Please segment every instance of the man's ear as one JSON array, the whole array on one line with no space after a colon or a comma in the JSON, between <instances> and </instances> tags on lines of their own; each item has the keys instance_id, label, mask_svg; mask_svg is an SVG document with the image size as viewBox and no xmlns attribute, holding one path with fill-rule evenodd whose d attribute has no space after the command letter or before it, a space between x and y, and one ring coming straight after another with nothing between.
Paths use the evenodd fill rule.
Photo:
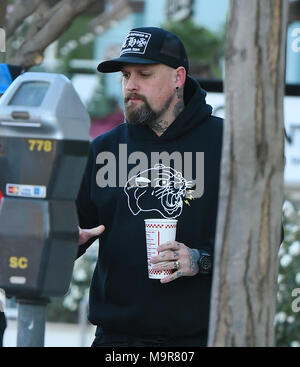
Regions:
<instances>
[{"instance_id":1,"label":"man's ear","mask_svg":"<svg viewBox=\"0 0 300 367\"><path fill-rule=\"evenodd\" d=\"M180 66L175 70L176 74L176 87L180 88L184 85L186 78L186 71L184 67Z\"/></svg>"}]
</instances>

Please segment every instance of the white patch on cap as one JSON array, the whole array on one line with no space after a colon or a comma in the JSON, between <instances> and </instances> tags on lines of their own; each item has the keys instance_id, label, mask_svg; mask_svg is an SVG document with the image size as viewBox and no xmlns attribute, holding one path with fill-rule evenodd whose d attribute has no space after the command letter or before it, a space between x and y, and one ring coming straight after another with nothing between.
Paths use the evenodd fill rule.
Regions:
<instances>
[{"instance_id":1,"label":"white patch on cap","mask_svg":"<svg viewBox=\"0 0 300 367\"><path fill-rule=\"evenodd\" d=\"M129 53L144 54L147 48L151 35L150 33L146 33L137 31L131 31L128 35L122 47L121 51L120 56L124 54Z\"/></svg>"}]
</instances>

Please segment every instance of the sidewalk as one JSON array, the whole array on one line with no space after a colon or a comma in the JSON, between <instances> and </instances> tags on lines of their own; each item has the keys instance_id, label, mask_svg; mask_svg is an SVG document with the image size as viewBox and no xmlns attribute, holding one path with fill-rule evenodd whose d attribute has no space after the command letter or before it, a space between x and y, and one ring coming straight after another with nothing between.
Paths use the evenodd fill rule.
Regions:
<instances>
[{"instance_id":1,"label":"sidewalk","mask_svg":"<svg viewBox=\"0 0 300 367\"><path fill-rule=\"evenodd\" d=\"M86 325L86 331L83 336L80 331L80 327L78 324L60 323L54 323L46 322L45 339L45 347L81 347L79 346L89 347L94 339L95 327L91 325ZM17 320L8 320L7 323L8 324L4 335L4 347L15 347L17 340Z\"/></svg>"}]
</instances>

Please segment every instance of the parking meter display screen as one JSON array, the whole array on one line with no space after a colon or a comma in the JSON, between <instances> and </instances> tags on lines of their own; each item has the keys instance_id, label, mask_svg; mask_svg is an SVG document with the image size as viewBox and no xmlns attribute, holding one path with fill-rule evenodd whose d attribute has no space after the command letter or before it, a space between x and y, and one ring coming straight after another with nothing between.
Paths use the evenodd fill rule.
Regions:
<instances>
[{"instance_id":1,"label":"parking meter display screen","mask_svg":"<svg viewBox=\"0 0 300 367\"><path fill-rule=\"evenodd\" d=\"M49 87L50 83L46 82L36 81L31 81L29 82L24 82L16 92L8 104L14 106L39 107L42 103L44 98Z\"/></svg>"}]
</instances>

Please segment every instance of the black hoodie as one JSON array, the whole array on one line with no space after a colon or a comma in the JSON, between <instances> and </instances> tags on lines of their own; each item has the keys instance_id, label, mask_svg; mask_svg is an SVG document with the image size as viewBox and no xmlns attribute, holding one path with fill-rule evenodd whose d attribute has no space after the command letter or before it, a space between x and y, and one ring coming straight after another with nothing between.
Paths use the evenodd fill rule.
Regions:
<instances>
[{"instance_id":1,"label":"black hoodie","mask_svg":"<svg viewBox=\"0 0 300 367\"><path fill-rule=\"evenodd\" d=\"M178 220L176 240L191 248L201 249L213 255L218 199L220 162L221 157L223 124L221 119L211 116L212 108L205 101L206 94L195 80L188 76L185 88L185 108L165 132L159 138L148 126L138 127L125 123L98 137L91 144L90 155L77 202L79 221L81 228L91 228L104 223L106 229L100 238L99 254L90 289L90 299L89 320L100 327L105 333L124 334L135 336L180 337L206 334L208 329L211 281L211 275L184 276L166 284L161 284L160 280L148 279L144 219L153 218L174 218ZM80 256L92 242L80 246ZM158 154L163 152L162 161L158 161ZM147 173L146 179L139 179ZM168 161L165 157L173 158Z\"/></svg>"}]
</instances>

